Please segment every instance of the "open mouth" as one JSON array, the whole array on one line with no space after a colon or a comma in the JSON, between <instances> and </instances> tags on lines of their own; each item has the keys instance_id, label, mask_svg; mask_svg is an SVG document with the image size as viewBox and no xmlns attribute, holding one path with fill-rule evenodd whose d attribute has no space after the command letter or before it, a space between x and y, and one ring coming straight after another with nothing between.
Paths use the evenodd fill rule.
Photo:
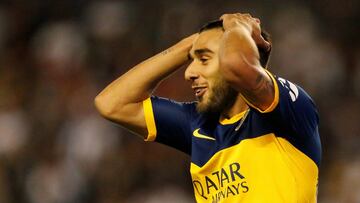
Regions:
<instances>
[{"instance_id":1,"label":"open mouth","mask_svg":"<svg viewBox=\"0 0 360 203\"><path fill-rule=\"evenodd\" d=\"M205 93L207 89L206 87L195 87L194 89L193 87L195 94L195 95L197 98L201 98Z\"/></svg>"}]
</instances>

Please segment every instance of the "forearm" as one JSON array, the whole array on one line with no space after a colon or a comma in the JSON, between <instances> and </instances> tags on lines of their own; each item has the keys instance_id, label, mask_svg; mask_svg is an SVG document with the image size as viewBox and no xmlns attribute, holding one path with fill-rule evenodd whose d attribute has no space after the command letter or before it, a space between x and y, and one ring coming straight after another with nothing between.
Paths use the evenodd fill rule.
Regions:
<instances>
[{"instance_id":1,"label":"forearm","mask_svg":"<svg viewBox=\"0 0 360 203\"><path fill-rule=\"evenodd\" d=\"M249 87L255 86L252 84L255 80L254 76L257 75L253 73L258 71L261 67L259 60L259 53L256 45L254 41L251 36L251 33L243 26L240 25L224 32L219 52L220 62L221 69L224 77L236 90L241 91L241 89L246 89Z\"/></svg>"},{"instance_id":2,"label":"forearm","mask_svg":"<svg viewBox=\"0 0 360 203\"><path fill-rule=\"evenodd\" d=\"M134 109L137 110L141 109L140 106L143 100L150 96L151 93L159 82L175 71L188 60L187 56L192 44L192 39L186 38L168 49L148 59L137 65L121 76L110 84L96 97L95 102L97 108L102 115L112 120L115 120L121 122L121 116L133 116L128 114ZM138 105L134 107L129 107L131 106Z\"/></svg>"},{"instance_id":3,"label":"forearm","mask_svg":"<svg viewBox=\"0 0 360 203\"><path fill-rule=\"evenodd\" d=\"M99 95L101 97L109 97L108 100L116 100L115 103L123 102L127 103L129 102L131 103L140 102L149 96L158 83L169 75L175 71L187 60L186 49L185 47L176 47L177 45L174 46L148 59L137 65L124 74L114 81L103 90Z\"/></svg>"},{"instance_id":4,"label":"forearm","mask_svg":"<svg viewBox=\"0 0 360 203\"><path fill-rule=\"evenodd\" d=\"M251 32L248 27L240 23L232 28L225 31L219 51L219 59L222 73L225 79L233 88L239 92L252 104L260 109L265 110L272 103L274 96L274 91L272 82L270 77L269 77L260 63L260 57L257 45L255 42Z\"/></svg>"}]
</instances>

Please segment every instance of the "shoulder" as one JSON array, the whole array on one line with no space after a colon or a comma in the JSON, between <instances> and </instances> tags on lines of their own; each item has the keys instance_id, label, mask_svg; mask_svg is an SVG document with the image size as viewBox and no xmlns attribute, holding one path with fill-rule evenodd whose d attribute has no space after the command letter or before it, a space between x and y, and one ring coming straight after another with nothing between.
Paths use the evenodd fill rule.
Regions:
<instances>
[{"instance_id":1,"label":"shoulder","mask_svg":"<svg viewBox=\"0 0 360 203\"><path fill-rule=\"evenodd\" d=\"M299 85L289 80L279 76L273 75L276 84L275 84L279 97L280 103L282 99L283 101L281 102L287 102L290 104L297 104L297 105L301 104L305 105L304 107L309 105L309 107L316 109L316 106L314 101L308 93Z\"/></svg>"}]
</instances>

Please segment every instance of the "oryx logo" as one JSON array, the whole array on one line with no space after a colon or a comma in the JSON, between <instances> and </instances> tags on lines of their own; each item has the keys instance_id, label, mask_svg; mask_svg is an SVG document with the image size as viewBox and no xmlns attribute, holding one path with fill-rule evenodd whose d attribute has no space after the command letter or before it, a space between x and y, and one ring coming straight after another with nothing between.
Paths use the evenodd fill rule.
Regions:
<instances>
[{"instance_id":1,"label":"oryx logo","mask_svg":"<svg viewBox=\"0 0 360 203\"><path fill-rule=\"evenodd\" d=\"M279 77L278 79L282 85L283 86L289 90L289 93L292 101L295 102L297 99L299 95L299 91L296 85L289 81Z\"/></svg>"}]
</instances>

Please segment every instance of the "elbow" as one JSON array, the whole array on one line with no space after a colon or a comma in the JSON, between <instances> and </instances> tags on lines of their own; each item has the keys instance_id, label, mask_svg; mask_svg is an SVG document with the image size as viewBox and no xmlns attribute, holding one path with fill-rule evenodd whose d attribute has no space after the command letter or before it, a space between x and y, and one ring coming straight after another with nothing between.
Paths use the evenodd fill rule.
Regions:
<instances>
[{"instance_id":1,"label":"elbow","mask_svg":"<svg viewBox=\"0 0 360 203\"><path fill-rule=\"evenodd\" d=\"M117 99L118 100L114 100L114 97L109 95L100 94L95 97L94 102L95 107L99 114L106 119L114 122L121 123L125 120L126 120L129 114L128 110L127 105Z\"/></svg>"},{"instance_id":2,"label":"elbow","mask_svg":"<svg viewBox=\"0 0 360 203\"><path fill-rule=\"evenodd\" d=\"M112 115L114 111L114 108L112 107L111 106L104 96L100 95L97 95L94 100L94 104L96 109L102 117L109 119L111 119Z\"/></svg>"}]
</instances>

